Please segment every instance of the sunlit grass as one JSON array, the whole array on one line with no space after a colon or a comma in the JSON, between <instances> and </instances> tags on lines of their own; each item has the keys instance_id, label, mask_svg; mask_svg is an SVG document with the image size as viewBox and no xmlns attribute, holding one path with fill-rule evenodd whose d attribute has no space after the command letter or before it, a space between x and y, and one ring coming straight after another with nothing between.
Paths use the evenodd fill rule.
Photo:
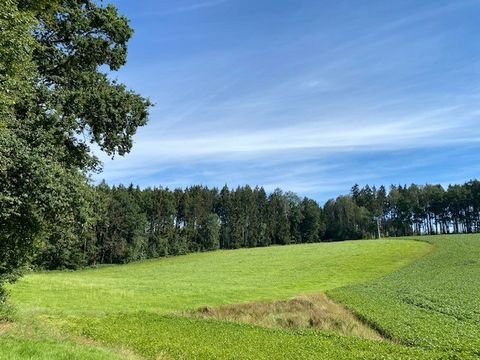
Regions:
<instances>
[{"instance_id":1,"label":"sunlit grass","mask_svg":"<svg viewBox=\"0 0 480 360\"><path fill-rule=\"evenodd\" d=\"M57 328L51 326L45 322L40 322L36 319L28 318L20 319L16 322L0 323L0 360L23 360L27 359L44 360L51 360L55 359L66 360L105 360L126 359L133 360L136 358L131 353L104 347L98 345L93 342L78 341L74 337L62 332Z\"/></svg>"},{"instance_id":2,"label":"sunlit grass","mask_svg":"<svg viewBox=\"0 0 480 360\"><path fill-rule=\"evenodd\" d=\"M83 316L70 319L68 327L72 332L109 344L122 345L126 346L147 359L201 359L296 359L300 360L309 359L349 359L353 360L378 359L404 360L421 359L441 359L443 354L433 351L426 351L381 341L366 340L355 337L338 336L334 333L305 330L298 331L281 329L270 329L249 325L210 320L205 320L167 315L159 315L148 313L137 313L126 316L121 314L104 317L91 317Z\"/></svg>"},{"instance_id":3,"label":"sunlit grass","mask_svg":"<svg viewBox=\"0 0 480 360\"><path fill-rule=\"evenodd\" d=\"M251 301L284 299L304 293L316 293L343 286L368 281L398 269L429 252L432 246L422 242L389 240L373 240L338 243L314 244L214 252L140 262L122 266L117 266L73 272L58 272L28 274L11 289L11 299L21 310L46 311L55 311L66 314L128 312L146 311L161 313L197 308L204 305L213 306Z\"/></svg>"},{"instance_id":4,"label":"sunlit grass","mask_svg":"<svg viewBox=\"0 0 480 360\"><path fill-rule=\"evenodd\" d=\"M434 351L427 352L381 341L375 341L337 335L331 331L270 329L251 325L212 320L190 318L180 315L203 306L215 307L232 304L285 299L302 294L316 294L344 286L367 283L400 269L432 252L432 246L422 242L403 240L372 240L338 243L314 244L214 252L140 262L122 266L112 266L73 272L56 272L29 274L11 288L11 300L18 310L18 321L0 336L0 359L107 359L126 358L169 359L173 358L302 359L332 358L337 359L377 358L380 353L383 359L439 358L439 354Z\"/></svg>"}]
</instances>

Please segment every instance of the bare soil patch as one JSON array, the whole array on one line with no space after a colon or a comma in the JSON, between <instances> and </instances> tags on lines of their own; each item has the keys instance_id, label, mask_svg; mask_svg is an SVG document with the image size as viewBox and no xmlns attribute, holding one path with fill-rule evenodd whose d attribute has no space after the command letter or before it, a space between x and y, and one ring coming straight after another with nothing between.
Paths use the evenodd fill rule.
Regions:
<instances>
[{"instance_id":1,"label":"bare soil patch","mask_svg":"<svg viewBox=\"0 0 480 360\"><path fill-rule=\"evenodd\" d=\"M1 322L0 320L0 335L1 335L7 331L12 325L11 323L7 322Z\"/></svg>"}]
</instances>

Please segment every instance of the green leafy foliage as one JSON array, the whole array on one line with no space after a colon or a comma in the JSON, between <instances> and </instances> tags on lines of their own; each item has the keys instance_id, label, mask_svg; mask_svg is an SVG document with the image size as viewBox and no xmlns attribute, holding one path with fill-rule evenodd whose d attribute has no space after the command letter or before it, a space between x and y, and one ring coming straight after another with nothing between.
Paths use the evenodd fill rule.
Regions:
<instances>
[{"instance_id":1,"label":"green leafy foliage","mask_svg":"<svg viewBox=\"0 0 480 360\"><path fill-rule=\"evenodd\" d=\"M198 238L198 242L201 247L206 250L215 250L219 248L219 232L220 226L218 218L215 214L210 214L199 222Z\"/></svg>"},{"instance_id":2,"label":"green leafy foliage","mask_svg":"<svg viewBox=\"0 0 480 360\"><path fill-rule=\"evenodd\" d=\"M405 236L431 234L468 233L480 232L479 222L480 216L480 181L472 180L460 185L451 185L447 188L437 185L428 184L420 186L415 184L407 185L391 185L388 192L383 185L378 188L367 186L360 188L357 184L352 188L351 195L347 197L340 197L327 203L331 209L337 207L345 209L344 217L337 215L330 216L328 230L328 236L334 239L346 228L344 218L350 218L357 230L357 236L371 237L386 236ZM357 211L364 215L359 222L354 216L345 216L349 213L354 215ZM346 207L345 202L351 203Z\"/></svg>"},{"instance_id":3,"label":"green leafy foliage","mask_svg":"<svg viewBox=\"0 0 480 360\"><path fill-rule=\"evenodd\" d=\"M4 300L4 291L2 286L5 281L12 281L18 274L18 269L23 265L30 250L33 235L39 228L37 213L34 203L28 196L26 191L32 191L34 185L29 177L35 173L36 163L25 143L15 135L11 128L14 121L14 106L31 93L32 89L29 85L33 69L31 62L31 55L34 43L30 33L33 22L33 18L27 14L19 12L13 0L5 0L0 7L0 156L0 307Z\"/></svg>"},{"instance_id":4,"label":"green leafy foliage","mask_svg":"<svg viewBox=\"0 0 480 360\"><path fill-rule=\"evenodd\" d=\"M13 108L18 101L29 94L31 90L31 81L33 74L33 65L31 61L31 57L34 45L34 41L31 35L30 31L34 23L33 18L29 14L18 11L14 0L3 0L0 9L0 118L0 128L5 126L7 120L12 120L13 114Z\"/></svg>"},{"instance_id":5,"label":"green leafy foliage","mask_svg":"<svg viewBox=\"0 0 480 360\"><path fill-rule=\"evenodd\" d=\"M118 70L125 62L128 41L132 34L127 20L118 14L113 6L103 6L88 0L81 1L65 0L54 1L4 0L0 9L0 147L0 300L3 299L2 283L14 280L22 267L33 257L34 264L49 268L73 268L86 265L91 247L91 231L95 218L92 212L93 192L86 177L86 172L97 168L98 162L90 151L89 143L95 143L108 154L124 154L130 150L133 136L137 128L146 124L150 102L112 80L100 70L106 65L112 71ZM135 260L141 256L128 254Z\"/></svg>"},{"instance_id":6,"label":"green leafy foliage","mask_svg":"<svg viewBox=\"0 0 480 360\"><path fill-rule=\"evenodd\" d=\"M143 259L222 249L257 247L273 244L320 242L325 227L321 208L315 201L306 198L302 201L295 194L278 191L268 197L262 188L239 187L234 190L225 188L220 192L214 188L195 186L185 189L145 188L118 186L110 187L104 182L96 187L82 190L86 194L79 202L86 210L86 216L81 220L84 230L80 236L63 243L63 251L52 243L53 238L49 236L43 247L36 254L34 263L42 268L52 269L71 268L89 265L123 263ZM289 231L284 238L278 237L282 230ZM71 229L65 223L65 235Z\"/></svg>"},{"instance_id":7,"label":"green leafy foliage","mask_svg":"<svg viewBox=\"0 0 480 360\"><path fill-rule=\"evenodd\" d=\"M119 14L113 5L102 6L93 1L59 0L54 7L35 12L38 23L35 33L36 46L32 57L37 70L35 102L17 110L17 117L28 119L27 127L36 126L51 132L51 141L64 151L63 160L82 169L94 167L95 162L89 150L88 142L96 143L102 150L111 155L118 153L122 155L130 151L132 144L132 138L138 127L146 124L150 102L117 82L109 79L106 73L99 70L105 67L114 72L126 63L127 44L133 32L126 18ZM27 10L37 6L35 2L25 1L20 3L21 8ZM80 140L79 134L89 141Z\"/></svg>"},{"instance_id":8,"label":"green leafy foliage","mask_svg":"<svg viewBox=\"0 0 480 360\"><path fill-rule=\"evenodd\" d=\"M367 237L366 228L367 230L371 222L370 215L367 209L356 204L350 196L340 196L335 200L331 200L326 203L324 209L326 224L326 239L333 239L343 240L348 239L359 239Z\"/></svg>"}]
</instances>

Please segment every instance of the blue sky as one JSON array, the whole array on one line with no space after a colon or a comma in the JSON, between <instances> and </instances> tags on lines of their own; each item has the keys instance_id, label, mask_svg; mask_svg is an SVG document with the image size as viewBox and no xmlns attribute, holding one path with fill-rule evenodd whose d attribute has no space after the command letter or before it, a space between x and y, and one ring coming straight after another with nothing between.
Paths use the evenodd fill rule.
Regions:
<instances>
[{"instance_id":1,"label":"blue sky","mask_svg":"<svg viewBox=\"0 0 480 360\"><path fill-rule=\"evenodd\" d=\"M390 0L160 0L113 0L121 12L130 18L135 34L130 44L127 65L114 76L154 102L149 125L137 132L133 151L128 156L111 161L104 157L104 172L94 179L106 179L110 184L131 183L146 186L184 187L195 184L214 186L261 185L270 191L277 187L315 198L322 203L331 197L347 192L354 183L364 184L455 183L479 177L480 122L480 0Z\"/></svg>"}]
</instances>

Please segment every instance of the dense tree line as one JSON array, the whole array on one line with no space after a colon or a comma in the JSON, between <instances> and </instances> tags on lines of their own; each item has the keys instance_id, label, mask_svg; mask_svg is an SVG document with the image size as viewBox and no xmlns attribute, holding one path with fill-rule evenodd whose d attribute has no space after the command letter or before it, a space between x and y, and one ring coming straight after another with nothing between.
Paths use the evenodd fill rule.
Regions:
<instances>
[{"instance_id":1,"label":"dense tree line","mask_svg":"<svg viewBox=\"0 0 480 360\"><path fill-rule=\"evenodd\" d=\"M415 185L405 186L392 186L388 198L382 209L381 222L384 233L388 236L397 236L421 234L471 233L480 231L480 181L473 180L461 185L451 185L446 189L439 185L431 185L419 186Z\"/></svg>"},{"instance_id":2,"label":"dense tree line","mask_svg":"<svg viewBox=\"0 0 480 360\"><path fill-rule=\"evenodd\" d=\"M471 233L480 231L480 181L473 180L461 185L451 185L445 189L440 185L425 185L421 186L413 184L409 186L393 185L387 190L383 185L378 188L367 186L361 188L356 184L352 189L350 195L331 200L325 204L324 211L327 224L326 238L335 239L349 239L369 237L388 237L432 234Z\"/></svg>"},{"instance_id":3,"label":"dense tree line","mask_svg":"<svg viewBox=\"0 0 480 360\"><path fill-rule=\"evenodd\" d=\"M38 248L33 263L41 267L50 269L63 268L74 268L86 265L112 263L124 263L136 260L184 254L192 252L298 243L317 242L324 238L325 224L321 207L314 201L307 198L301 199L294 194L277 190L268 195L263 188L246 186L231 190L226 186L221 190L195 186L184 189L147 188L142 190L133 186L118 186L110 187L104 183L94 188L92 229L85 232L82 242L75 240L68 244L45 237Z\"/></svg>"},{"instance_id":4,"label":"dense tree line","mask_svg":"<svg viewBox=\"0 0 480 360\"><path fill-rule=\"evenodd\" d=\"M322 207L314 200L307 198L302 199L293 193L276 190L268 195L262 187L252 188L248 186L231 189L226 186L221 189L193 186L186 189L145 188L118 186L110 187L104 183L92 189L91 229L84 232L80 242L75 236L71 242L64 238L63 243L54 238L45 238L38 249L33 263L44 268L75 268L81 266L110 263L124 263L137 260L220 249L231 249L354 239L432 234L480 232L480 181L471 181L462 185L451 185L445 190L441 185L430 185L390 186L388 192L385 187L354 186L349 194L330 200Z\"/></svg>"}]
</instances>

